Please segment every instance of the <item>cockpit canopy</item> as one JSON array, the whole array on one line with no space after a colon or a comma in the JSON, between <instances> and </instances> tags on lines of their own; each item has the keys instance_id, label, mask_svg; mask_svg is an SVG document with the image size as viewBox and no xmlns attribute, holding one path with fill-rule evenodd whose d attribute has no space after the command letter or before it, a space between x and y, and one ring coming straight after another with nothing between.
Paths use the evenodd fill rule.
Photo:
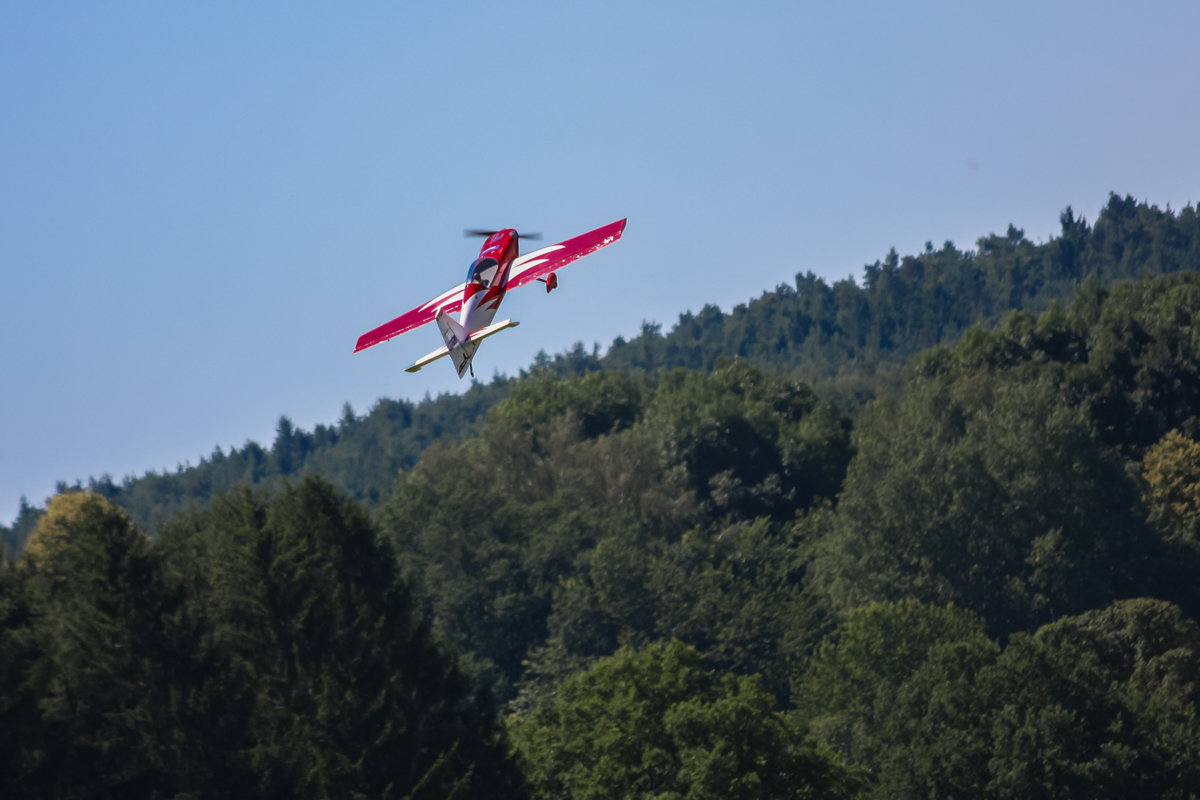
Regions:
<instances>
[{"instance_id":1,"label":"cockpit canopy","mask_svg":"<svg viewBox=\"0 0 1200 800\"><path fill-rule=\"evenodd\" d=\"M481 284L485 288L489 287L496 276L498 270L499 264L496 259L488 257L476 259L469 267L467 278L468 283L473 282Z\"/></svg>"}]
</instances>

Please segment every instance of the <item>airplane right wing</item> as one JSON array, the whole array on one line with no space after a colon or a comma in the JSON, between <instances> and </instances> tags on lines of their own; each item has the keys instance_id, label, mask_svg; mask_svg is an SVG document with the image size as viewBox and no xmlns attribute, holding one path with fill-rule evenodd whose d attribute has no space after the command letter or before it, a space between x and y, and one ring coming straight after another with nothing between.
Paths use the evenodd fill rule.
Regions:
<instances>
[{"instance_id":1,"label":"airplane right wing","mask_svg":"<svg viewBox=\"0 0 1200 800\"><path fill-rule=\"evenodd\" d=\"M521 256L514 261L505 288L510 289L519 287L546 276L558 269L603 247L619 239L624 231L626 220L622 219L564 241Z\"/></svg>"},{"instance_id":2,"label":"airplane right wing","mask_svg":"<svg viewBox=\"0 0 1200 800\"><path fill-rule=\"evenodd\" d=\"M439 311L443 310L448 313L453 313L461 308L465 284L460 284L422 305L360 336L354 349L355 353L393 338L416 328L434 321Z\"/></svg>"}]
</instances>

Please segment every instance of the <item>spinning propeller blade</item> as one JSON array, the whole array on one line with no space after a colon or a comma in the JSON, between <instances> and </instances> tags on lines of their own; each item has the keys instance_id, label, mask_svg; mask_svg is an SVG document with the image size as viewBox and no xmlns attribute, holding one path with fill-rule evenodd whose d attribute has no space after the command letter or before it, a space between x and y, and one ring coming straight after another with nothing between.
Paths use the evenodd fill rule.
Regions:
<instances>
[{"instance_id":1,"label":"spinning propeller blade","mask_svg":"<svg viewBox=\"0 0 1200 800\"><path fill-rule=\"evenodd\" d=\"M498 232L494 230L474 229L468 229L464 231L464 235L468 237L481 237L486 238ZM542 236L540 233L519 233L517 238L527 240L541 240Z\"/></svg>"}]
</instances>

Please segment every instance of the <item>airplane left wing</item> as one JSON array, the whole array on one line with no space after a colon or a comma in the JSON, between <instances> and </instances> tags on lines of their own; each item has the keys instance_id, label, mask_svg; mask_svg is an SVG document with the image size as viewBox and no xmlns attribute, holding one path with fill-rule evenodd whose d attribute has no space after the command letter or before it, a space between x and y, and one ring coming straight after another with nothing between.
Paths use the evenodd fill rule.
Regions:
<instances>
[{"instance_id":1,"label":"airplane left wing","mask_svg":"<svg viewBox=\"0 0 1200 800\"><path fill-rule=\"evenodd\" d=\"M556 270L605 246L619 239L623 232L627 220L622 219L559 243L538 250L519 257L513 262L506 285L506 289L516 288L548 275Z\"/></svg>"},{"instance_id":2,"label":"airplane left wing","mask_svg":"<svg viewBox=\"0 0 1200 800\"><path fill-rule=\"evenodd\" d=\"M441 309L451 314L461 308L464 288L465 284L460 284L422 305L360 336L354 349L356 353L367 348L381 343L433 321Z\"/></svg>"}]
</instances>

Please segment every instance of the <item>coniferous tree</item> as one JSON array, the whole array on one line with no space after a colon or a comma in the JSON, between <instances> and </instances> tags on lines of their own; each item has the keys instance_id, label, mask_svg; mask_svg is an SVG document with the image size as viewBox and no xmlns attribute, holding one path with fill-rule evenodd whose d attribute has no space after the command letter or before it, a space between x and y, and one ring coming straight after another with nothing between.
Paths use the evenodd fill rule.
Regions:
<instances>
[{"instance_id":1,"label":"coniferous tree","mask_svg":"<svg viewBox=\"0 0 1200 800\"><path fill-rule=\"evenodd\" d=\"M225 743L227 756L255 781L258 793L269 796L488 797L521 796L520 780L508 761L489 699L458 670L452 657L432 639L427 624L418 616L406 587L399 582L393 554L378 541L365 515L323 482L310 478L288 487L268 505L246 493L236 493L203 515L181 522L166 538L181 557L200 547L197 559L211 595L203 600L209 607L212 644L219 659L219 687L246 710L236 739Z\"/></svg>"},{"instance_id":2,"label":"coniferous tree","mask_svg":"<svg viewBox=\"0 0 1200 800\"><path fill-rule=\"evenodd\" d=\"M397 576L393 555L378 543L364 514L317 479L308 479L268 502L242 491L222 500L202 514L181 518L153 545L119 510L94 493L72 492L53 498L19 564L0 575L0 718L4 723L4 782L21 796L70 797L262 796L267 797L521 797L524 793L486 694L457 669L454 658L434 641Z\"/></svg>"},{"instance_id":3,"label":"coniferous tree","mask_svg":"<svg viewBox=\"0 0 1200 800\"><path fill-rule=\"evenodd\" d=\"M14 576L25 600L24 624L7 634L28 642L35 659L26 663L20 684L36 701L38 716L29 738L17 747L23 768L9 777L17 791L55 797L116 795L147 798L168 790L172 783L171 734L169 677L173 665L164 620L176 601L164 583L158 559L149 550L149 543L120 510L93 493L71 492L54 497L40 520Z\"/></svg>"}]
</instances>

